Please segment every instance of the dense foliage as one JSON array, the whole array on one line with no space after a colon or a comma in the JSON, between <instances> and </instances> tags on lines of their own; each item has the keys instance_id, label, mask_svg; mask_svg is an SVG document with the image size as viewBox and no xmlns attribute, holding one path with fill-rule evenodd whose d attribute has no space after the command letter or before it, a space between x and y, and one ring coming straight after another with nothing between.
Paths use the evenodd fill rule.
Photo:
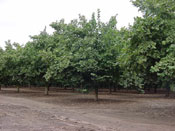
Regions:
<instances>
[{"instance_id":1,"label":"dense foliage","mask_svg":"<svg viewBox=\"0 0 175 131\"><path fill-rule=\"evenodd\" d=\"M64 19L51 23L50 26L55 30L52 34L48 34L45 28L39 35L31 36L32 40L26 43L25 46L21 46L17 43L6 42L5 50L0 49L0 84L7 85L23 85L44 86L48 86L52 85L62 87L91 87L95 88L102 87L114 87L133 88L137 89L162 87L166 85L172 86L175 79L175 12L175 0L133 0L132 3L143 13L143 17L136 17L133 25L128 28L117 29L116 25L117 23L115 15L109 21L105 23L100 20L100 12L98 9L97 18L93 12L92 17L89 21L83 16L80 15L78 19L73 20L69 23L65 23Z\"/></svg>"}]
</instances>

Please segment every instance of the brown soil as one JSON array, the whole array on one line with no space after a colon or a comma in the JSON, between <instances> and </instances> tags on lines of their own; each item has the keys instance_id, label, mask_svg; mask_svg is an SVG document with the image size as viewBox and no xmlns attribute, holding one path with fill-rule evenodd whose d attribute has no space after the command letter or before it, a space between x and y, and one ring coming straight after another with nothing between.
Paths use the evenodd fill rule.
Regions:
<instances>
[{"instance_id":1,"label":"brown soil","mask_svg":"<svg viewBox=\"0 0 175 131\"><path fill-rule=\"evenodd\" d=\"M106 93L100 93L99 98L101 99L97 102L94 101L94 94L85 94L73 93L70 91L50 91L50 96L45 96L43 90L22 88L20 92L21 93L17 93L14 88L3 88L0 92L0 131L175 131L175 99L171 98L165 98L163 94L140 94L118 93L113 93L111 96Z\"/></svg>"}]
</instances>

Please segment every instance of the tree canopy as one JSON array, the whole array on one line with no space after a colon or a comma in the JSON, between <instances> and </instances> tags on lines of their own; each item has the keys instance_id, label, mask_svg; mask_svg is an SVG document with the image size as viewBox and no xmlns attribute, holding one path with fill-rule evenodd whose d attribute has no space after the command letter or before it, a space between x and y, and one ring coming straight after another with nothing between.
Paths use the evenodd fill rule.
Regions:
<instances>
[{"instance_id":1,"label":"tree canopy","mask_svg":"<svg viewBox=\"0 0 175 131\"><path fill-rule=\"evenodd\" d=\"M175 8L175 0L132 0L132 3L143 13L143 17L136 17L133 25L127 28L117 29L117 23L116 16L112 16L109 21L105 23L100 20L100 10L97 11L97 14L93 13L91 18L89 21L85 16L79 15L79 19L72 20L71 22L67 23L63 19L52 23L50 25L54 30L53 34L48 34L45 28L39 35L31 36L31 41L27 42L24 47L17 43L6 42L5 50L0 48L0 83L6 85L25 85L44 86L48 85L76 87L87 86L93 87L108 86L119 86L125 88L144 88L161 87L164 83L168 82L173 85L175 70Z\"/></svg>"}]
</instances>

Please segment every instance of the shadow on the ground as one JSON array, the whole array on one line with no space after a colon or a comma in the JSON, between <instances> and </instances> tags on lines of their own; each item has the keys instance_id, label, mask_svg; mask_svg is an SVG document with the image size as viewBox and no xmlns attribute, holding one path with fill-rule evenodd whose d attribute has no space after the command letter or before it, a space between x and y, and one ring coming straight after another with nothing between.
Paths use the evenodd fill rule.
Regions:
<instances>
[{"instance_id":1,"label":"shadow on the ground","mask_svg":"<svg viewBox=\"0 0 175 131\"><path fill-rule=\"evenodd\" d=\"M114 103L127 103L136 102L131 100L127 100L117 99L119 100L115 99L107 99L109 98L103 99L105 98L101 99L100 100L100 97L98 101L95 101L95 99L91 98L74 98L76 99L72 99L71 102L74 103L83 103L81 104L88 103L93 103L98 104L96 103L101 104L107 104L111 103L109 104Z\"/></svg>"}]
</instances>

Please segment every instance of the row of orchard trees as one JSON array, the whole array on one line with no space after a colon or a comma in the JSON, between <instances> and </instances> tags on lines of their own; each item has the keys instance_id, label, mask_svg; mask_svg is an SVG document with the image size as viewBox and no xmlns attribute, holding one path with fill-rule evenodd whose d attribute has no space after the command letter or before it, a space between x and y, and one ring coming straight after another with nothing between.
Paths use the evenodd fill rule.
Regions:
<instances>
[{"instance_id":1,"label":"row of orchard trees","mask_svg":"<svg viewBox=\"0 0 175 131\"><path fill-rule=\"evenodd\" d=\"M111 92L111 87L117 88L115 87L133 88L137 89L142 88L171 87L175 78L175 0L135 0L131 2L143 12L143 17L136 17L134 24L127 29L125 28L117 29L116 26L117 22L115 16L105 23L100 20L100 11L97 12L97 18L94 13L89 21L83 16L79 16L79 19L72 20L70 23L65 23L63 19L58 22L54 22L50 25L55 31L50 36L45 29L38 35L31 37L32 41L27 42L25 46L21 46L17 43L12 44L7 40L5 50L0 49L0 83L4 85L19 85L17 86L28 85L44 86L48 87L52 85L56 86L81 87L93 87L98 95L98 87L109 87Z\"/></svg>"}]
</instances>

